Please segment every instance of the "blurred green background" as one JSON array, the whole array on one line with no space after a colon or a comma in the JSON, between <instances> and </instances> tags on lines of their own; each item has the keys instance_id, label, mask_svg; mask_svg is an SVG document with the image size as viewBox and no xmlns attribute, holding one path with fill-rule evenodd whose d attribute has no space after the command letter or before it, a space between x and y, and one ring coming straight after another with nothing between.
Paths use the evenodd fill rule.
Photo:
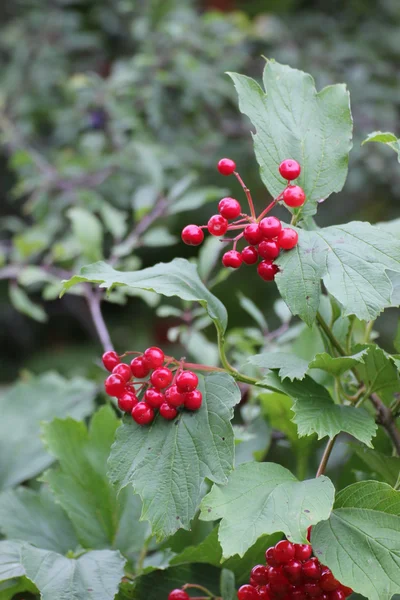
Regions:
<instances>
[{"instance_id":1,"label":"blurred green background","mask_svg":"<svg viewBox=\"0 0 400 600\"><path fill-rule=\"evenodd\" d=\"M179 243L180 228L189 223L204 223L216 210L216 201L224 192L244 200L237 182L219 175L214 167L221 155L234 158L260 209L268 200L253 154L249 123L238 111L235 91L225 71L238 71L260 79L265 55L313 74L318 87L345 81L351 93L354 122L354 147L351 155L349 177L344 190L321 205L317 219L319 226L356 219L375 222L398 217L400 170L394 154L380 144L359 145L369 132L376 130L400 132L400 3L396 0L343 0L336 3L306 0L17 0L0 6L0 195L1 201L0 380L11 382L23 368L39 372L53 367L64 373L89 371L101 350L83 297L70 295L58 300L60 278L97 258L114 256L115 247L171 192L185 205L178 211L163 211L152 226L153 236L138 236L117 262L121 268L138 268L177 256L194 257L198 252ZM155 318L155 308L141 298L130 298L125 304L116 299L104 305L104 313L117 349L141 349L149 342L166 345L168 329L177 322L164 312ZM214 286L213 291L227 305L232 326L248 325L251 319L238 303L239 291L255 301L274 326L272 305L276 297L275 287L262 282L252 270L242 269ZM70 208L78 208L97 216L100 252L86 247ZM390 348L397 315L392 309L379 324L384 344ZM40 265L41 273L29 272L22 281L17 278L21 268Z\"/></svg>"}]
</instances>

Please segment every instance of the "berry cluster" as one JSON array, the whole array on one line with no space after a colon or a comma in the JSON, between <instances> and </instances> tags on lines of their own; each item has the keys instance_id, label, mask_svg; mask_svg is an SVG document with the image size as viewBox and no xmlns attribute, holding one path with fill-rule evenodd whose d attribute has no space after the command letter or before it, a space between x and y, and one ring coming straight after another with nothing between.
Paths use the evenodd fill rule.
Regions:
<instances>
[{"instance_id":1,"label":"berry cluster","mask_svg":"<svg viewBox=\"0 0 400 600\"><path fill-rule=\"evenodd\" d=\"M252 570L249 584L241 586L237 594L239 600L345 600L353 591L349 588L344 586L337 581L329 568L322 565L317 558L312 556L312 547L308 544L294 544L286 540L278 542L274 547L268 548L266 552L266 565L256 565Z\"/></svg>"},{"instance_id":2,"label":"berry cluster","mask_svg":"<svg viewBox=\"0 0 400 600\"><path fill-rule=\"evenodd\" d=\"M266 281L272 281L279 269L274 262L282 250L290 250L298 244L298 234L293 228L283 228L279 219L273 216L265 217L281 199L288 207L297 208L303 205L306 199L305 193L300 186L290 183L300 175L301 167L295 160L287 159L282 162L279 167L280 174L287 182L287 186L257 218L250 192L237 172L235 162L230 159L224 158L219 161L218 169L221 174L226 176L234 174L245 191L250 209L250 216L242 212L242 207L236 199L229 197L223 198L218 205L219 214L212 216L209 220L207 225L199 226L191 224L185 227L182 232L182 239L186 244L196 246L202 243L204 236L203 229L207 229L212 236L221 237L231 230L244 230L233 238L222 238L221 242L233 242L233 248L225 253L222 258L222 262L225 267L238 268L244 263L250 265L258 263L257 270L260 277ZM237 250L237 244L242 238L249 244L240 251Z\"/></svg>"},{"instance_id":3,"label":"berry cluster","mask_svg":"<svg viewBox=\"0 0 400 600\"><path fill-rule=\"evenodd\" d=\"M129 365L120 361L122 357L112 350L104 353L102 359L104 367L111 373L105 380L105 390L108 395L118 397L118 407L126 413L130 413L135 422L141 425L149 425L154 419L157 408L162 417L167 420L173 420L177 415L179 409L198 410L202 403L202 393L197 389L198 377L193 371L184 370L181 363L170 357L166 357L161 349L156 347L150 347L134 358ZM167 367L173 363L172 369Z\"/></svg>"}]
</instances>

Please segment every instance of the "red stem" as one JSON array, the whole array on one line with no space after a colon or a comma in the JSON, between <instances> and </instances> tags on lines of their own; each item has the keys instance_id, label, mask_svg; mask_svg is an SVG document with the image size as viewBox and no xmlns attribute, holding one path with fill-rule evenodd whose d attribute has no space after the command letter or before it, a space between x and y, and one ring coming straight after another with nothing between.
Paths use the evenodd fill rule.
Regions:
<instances>
[{"instance_id":1,"label":"red stem","mask_svg":"<svg viewBox=\"0 0 400 600\"><path fill-rule=\"evenodd\" d=\"M283 196L283 192L281 192L266 208L259 216L257 220L258 223L266 214L272 210L277 203Z\"/></svg>"},{"instance_id":2,"label":"red stem","mask_svg":"<svg viewBox=\"0 0 400 600\"><path fill-rule=\"evenodd\" d=\"M242 187L246 195L251 213L252 218L256 220L256 215L254 206L252 198L250 191L245 184L238 172L234 171L234 174Z\"/></svg>"}]
</instances>

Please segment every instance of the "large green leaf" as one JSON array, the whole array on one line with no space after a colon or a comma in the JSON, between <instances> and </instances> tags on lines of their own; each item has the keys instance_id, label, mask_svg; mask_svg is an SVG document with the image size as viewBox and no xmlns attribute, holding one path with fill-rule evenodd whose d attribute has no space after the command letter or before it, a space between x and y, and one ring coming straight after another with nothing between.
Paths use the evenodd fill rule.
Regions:
<instances>
[{"instance_id":1,"label":"large green leaf","mask_svg":"<svg viewBox=\"0 0 400 600\"><path fill-rule=\"evenodd\" d=\"M292 409L294 413L293 422L297 424L299 437L316 433L320 439L326 436L331 438L342 431L348 433L367 445L372 446L371 440L375 435L377 427L373 417L363 409L335 404L327 389L307 376L301 381L295 381L291 382L287 380L281 381L276 373L271 372L263 380L266 386L291 397L294 401ZM268 395L264 394L264 403L268 402ZM273 401L273 393L270 400Z\"/></svg>"},{"instance_id":2,"label":"large green leaf","mask_svg":"<svg viewBox=\"0 0 400 600\"><path fill-rule=\"evenodd\" d=\"M316 554L323 563L329 566L340 581L371 600L390 600L393 594L400 592L400 493L386 484L372 481L364 481L350 486L338 494L333 511L329 519L313 528L311 541Z\"/></svg>"},{"instance_id":3,"label":"large green leaf","mask_svg":"<svg viewBox=\"0 0 400 600\"><path fill-rule=\"evenodd\" d=\"M0 397L0 412L1 416L0 429L0 489L13 486L35 476L48 466L54 461L44 448L39 436L41 421L49 421L56 417L64 417L68 415L77 419L82 419L92 411L96 388L94 383L78 377L68 380L55 373L48 373L37 377L32 377L9 388L7 392Z\"/></svg>"},{"instance_id":4,"label":"large green leaf","mask_svg":"<svg viewBox=\"0 0 400 600\"><path fill-rule=\"evenodd\" d=\"M0 541L0 581L3 581L19 577L24 575L25 571L21 563L21 543L14 541Z\"/></svg>"},{"instance_id":5,"label":"large green leaf","mask_svg":"<svg viewBox=\"0 0 400 600\"><path fill-rule=\"evenodd\" d=\"M278 372L281 379L289 378L292 382L295 379L303 379L308 369L308 361L298 357L296 355L283 352L266 352L261 354L251 356L247 362L260 368L265 369L278 369Z\"/></svg>"},{"instance_id":6,"label":"large green leaf","mask_svg":"<svg viewBox=\"0 0 400 600\"><path fill-rule=\"evenodd\" d=\"M357 346L357 349L363 349L368 351L363 363L358 366L358 371L370 394L371 393L377 393L385 400L389 403L392 401L395 393L400 393L400 382L398 370L392 357L374 343L369 345Z\"/></svg>"},{"instance_id":7,"label":"large green leaf","mask_svg":"<svg viewBox=\"0 0 400 600\"><path fill-rule=\"evenodd\" d=\"M212 294L208 290L199 278L196 267L185 259L177 258L169 263L160 263L152 267L133 272L125 272L117 271L104 262L98 262L82 268L80 274L73 277L69 280L64 282L64 291L81 282L99 283L100 287L110 289L118 285L125 285L129 287L151 291L161 294L168 297L175 296L187 301L196 301L206 308L209 315L220 328L226 330L227 316L226 310L222 303Z\"/></svg>"},{"instance_id":8,"label":"large green leaf","mask_svg":"<svg viewBox=\"0 0 400 600\"><path fill-rule=\"evenodd\" d=\"M352 123L349 94L344 85L338 84L327 87L317 93L313 78L306 73L269 60L266 65L263 78L265 92L252 78L230 73L238 93L240 110L249 117L256 129L256 134L253 135L256 157L261 169L261 178L274 198L284 189L285 183L278 173L279 162L287 158L297 159L303 169L298 183L305 189L307 200L303 214L313 215L316 211L318 202L328 197L331 193L340 191L345 183L348 167L348 155L352 145Z\"/></svg>"},{"instance_id":9,"label":"large green leaf","mask_svg":"<svg viewBox=\"0 0 400 600\"><path fill-rule=\"evenodd\" d=\"M293 314L298 315L310 326L314 321L320 300L320 278L333 297L343 306L343 316L355 315L361 320L372 321L387 307L392 306L392 284L387 271L400 272L400 241L377 227L363 222L352 222L345 225L333 226L312 231L299 230L299 244L290 252L282 253L277 261L281 272L275 277L278 289Z\"/></svg>"},{"instance_id":10,"label":"large green leaf","mask_svg":"<svg viewBox=\"0 0 400 600\"><path fill-rule=\"evenodd\" d=\"M393 133L387 132L376 131L369 134L366 139L362 143L362 145L369 142L376 142L385 144L391 148L397 153L399 162L400 162L400 141Z\"/></svg>"},{"instance_id":11,"label":"large green leaf","mask_svg":"<svg viewBox=\"0 0 400 600\"><path fill-rule=\"evenodd\" d=\"M263 535L283 532L291 541L303 543L306 539L307 527L328 518L333 505L334 495L334 488L329 479L323 476L313 480L299 481L291 472L279 465L272 463L247 463L239 466L230 477L226 486L214 485L211 491L203 500L201 506L201 518L206 521L221 519L218 537L223 550L223 556L227 558L236 554L242 555Z\"/></svg>"},{"instance_id":12,"label":"large green leaf","mask_svg":"<svg viewBox=\"0 0 400 600\"><path fill-rule=\"evenodd\" d=\"M153 533L159 538L169 536L180 528L188 529L200 502L202 493L202 485L205 478L218 483L226 483L228 475L233 468L234 454L234 435L230 421L233 416L233 407L240 401L240 392L232 378L226 374L214 373L199 381L204 400L201 409L194 413L184 412L172 423L158 417L150 427L139 427L128 417L117 432L117 437L112 449L109 461L109 476L119 490L130 484L143 500L142 518L151 522Z\"/></svg>"},{"instance_id":13,"label":"large green leaf","mask_svg":"<svg viewBox=\"0 0 400 600\"><path fill-rule=\"evenodd\" d=\"M141 506L139 499L129 489L129 494L125 492L117 499L115 490L107 478L107 461L117 428L120 423L111 407L103 407L93 416L89 430L83 422L78 422L71 419L54 421L45 425L43 438L50 452L59 461L59 465L47 471L42 477L50 486L58 502L66 511L74 526L78 539L84 548L98 548L115 547L129 554L139 550L147 533L147 525L138 523Z\"/></svg>"},{"instance_id":14,"label":"large green leaf","mask_svg":"<svg viewBox=\"0 0 400 600\"><path fill-rule=\"evenodd\" d=\"M23 487L13 490L7 490L0 494L0 531L9 538L24 540L40 548L51 550L64 554L77 547L78 542L72 526L64 511L54 500L48 490L43 486L39 492Z\"/></svg>"},{"instance_id":15,"label":"large green leaf","mask_svg":"<svg viewBox=\"0 0 400 600\"><path fill-rule=\"evenodd\" d=\"M400 481L400 458L395 456L389 456L380 452L375 449L374 450L358 445L354 445L353 448L358 456L366 465L369 473L373 473L378 479L383 481L394 487L398 485Z\"/></svg>"},{"instance_id":16,"label":"large green leaf","mask_svg":"<svg viewBox=\"0 0 400 600\"><path fill-rule=\"evenodd\" d=\"M321 369L333 376L339 376L343 374L347 371L357 366L361 363L363 363L368 351L366 348L353 355L341 357L333 357L327 353L321 353L316 355L309 365L309 368Z\"/></svg>"},{"instance_id":17,"label":"large green leaf","mask_svg":"<svg viewBox=\"0 0 400 600\"><path fill-rule=\"evenodd\" d=\"M84 208L78 207L70 208L67 214L71 221L73 234L79 243L82 253L86 260L91 261L101 260L102 254L103 231L101 223L96 216Z\"/></svg>"}]
</instances>

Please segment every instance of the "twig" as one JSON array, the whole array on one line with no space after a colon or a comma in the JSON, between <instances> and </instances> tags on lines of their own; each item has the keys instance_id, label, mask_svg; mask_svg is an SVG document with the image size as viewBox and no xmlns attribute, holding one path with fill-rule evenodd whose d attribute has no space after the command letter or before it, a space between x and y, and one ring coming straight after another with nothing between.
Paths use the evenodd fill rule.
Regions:
<instances>
[{"instance_id":1,"label":"twig","mask_svg":"<svg viewBox=\"0 0 400 600\"><path fill-rule=\"evenodd\" d=\"M329 439L320 462L316 475L316 477L318 477L324 474L326 468L333 449L337 436L336 436L330 439Z\"/></svg>"},{"instance_id":2,"label":"twig","mask_svg":"<svg viewBox=\"0 0 400 600\"><path fill-rule=\"evenodd\" d=\"M87 285L85 291L85 295L90 313L98 336L105 352L106 351L113 350L113 345L106 325L101 310L101 291L99 290L93 291L90 285Z\"/></svg>"}]
</instances>

